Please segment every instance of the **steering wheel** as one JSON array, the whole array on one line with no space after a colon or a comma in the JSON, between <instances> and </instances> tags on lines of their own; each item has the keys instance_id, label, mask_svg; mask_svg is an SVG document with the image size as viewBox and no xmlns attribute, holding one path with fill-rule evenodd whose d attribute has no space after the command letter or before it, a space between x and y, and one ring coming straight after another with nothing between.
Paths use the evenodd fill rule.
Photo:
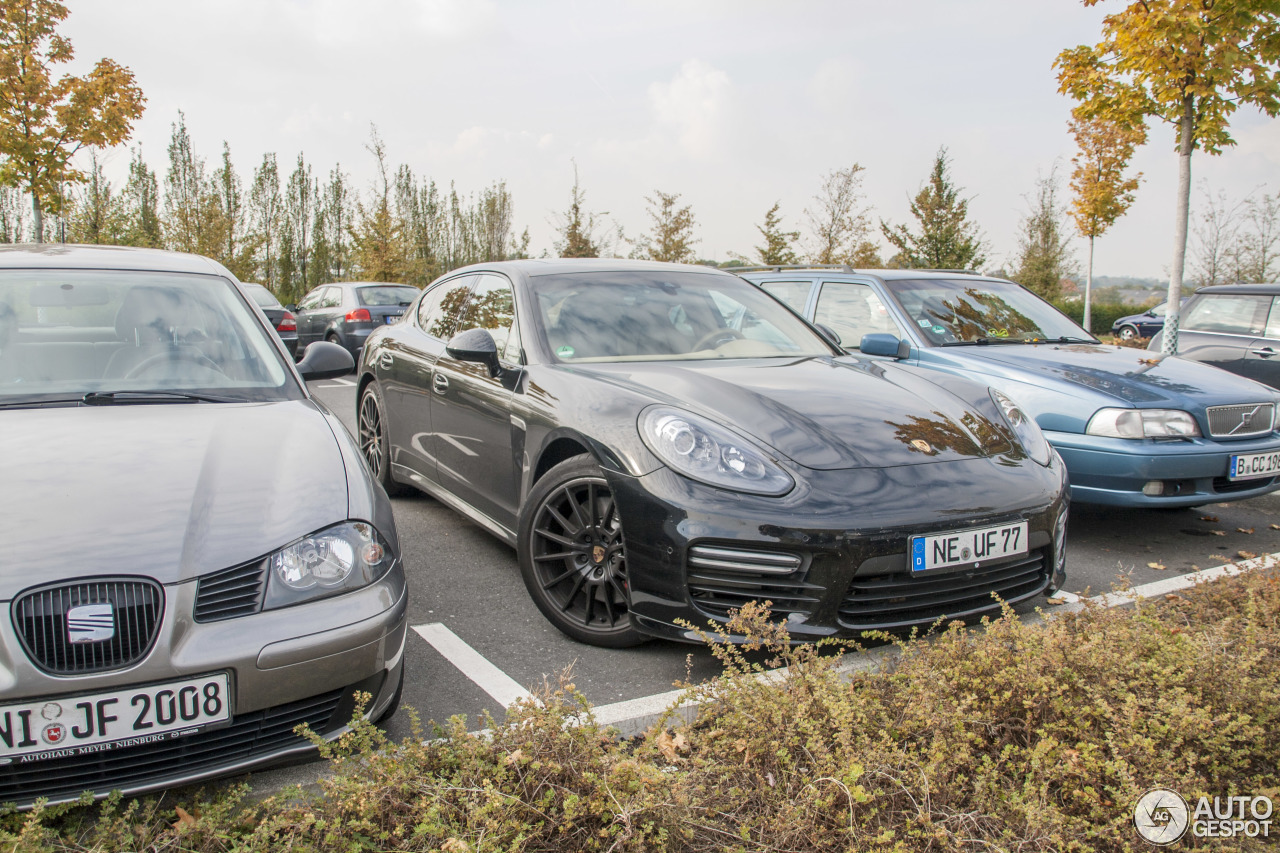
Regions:
<instances>
[{"instance_id":1,"label":"steering wheel","mask_svg":"<svg viewBox=\"0 0 1280 853\"><path fill-rule=\"evenodd\" d=\"M715 341L727 342L737 339L745 339L745 335L731 328L717 328L702 336L693 346L693 351L701 350L707 345Z\"/></svg>"},{"instance_id":2,"label":"steering wheel","mask_svg":"<svg viewBox=\"0 0 1280 853\"><path fill-rule=\"evenodd\" d=\"M174 361L186 361L206 370L210 370L221 376L225 375L215 362L202 354L181 350L174 350L154 354L144 359L127 372L123 378L132 379L141 376L155 368L159 365L168 364Z\"/></svg>"}]
</instances>

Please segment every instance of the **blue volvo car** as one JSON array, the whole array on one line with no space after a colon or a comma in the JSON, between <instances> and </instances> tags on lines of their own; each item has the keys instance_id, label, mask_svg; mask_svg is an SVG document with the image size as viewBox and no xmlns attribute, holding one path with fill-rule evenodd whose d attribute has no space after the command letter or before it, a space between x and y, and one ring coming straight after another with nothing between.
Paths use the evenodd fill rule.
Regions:
<instances>
[{"instance_id":1,"label":"blue volvo car","mask_svg":"<svg viewBox=\"0 0 1280 853\"><path fill-rule=\"evenodd\" d=\"M1280 436L1276 419L1280 391L1204 364L1142 350L1105 345L1037 296L1014 282L960 271L880 270L783 266L735 270L857 353L888 358L973 379L1009 395L1034 417L1069 469L1073 501L1124 507L1184 507L1257 496L1280 489Z\"/></svg>"}]
</instances>

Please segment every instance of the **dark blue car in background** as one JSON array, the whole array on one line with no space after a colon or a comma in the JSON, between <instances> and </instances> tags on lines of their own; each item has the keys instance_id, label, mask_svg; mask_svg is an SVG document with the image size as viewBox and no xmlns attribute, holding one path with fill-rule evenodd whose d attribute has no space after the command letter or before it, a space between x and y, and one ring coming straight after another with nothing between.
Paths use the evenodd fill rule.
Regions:
<instances>
[{"instance_id":1,"label":"dark blue car in background","mask_svg":"<svg viewBox=\"0 0 1280 853\"><path fill-rule=\"evenodd\" d=\"M1073 501L1131 507L1179 507L1252 497L1280 489L1280 440L1276 420L1280 391L1207 365L1132 348L1104 345L1043 300L1011 281L951 271L766 267L737 271L803 316L838 336L846 349L971 378L1007 394L1033 416L1068 467Z\"/></svg>"},{"instance_id":2,"label":"dark blue car in background","mask_svg":"<svg viewBox=\"0 0 1280 853\"><path fill-rule=\"evenodd\" d=\"M1125 341L1137 338L1150 338L1162 330L1164 326L1167 305L1163 302L1149 308L1143 312L1118 318L1113 324L1111 333ZM1186 297L1181 301L1185 305Z\"/></svg>"}]
</instances>

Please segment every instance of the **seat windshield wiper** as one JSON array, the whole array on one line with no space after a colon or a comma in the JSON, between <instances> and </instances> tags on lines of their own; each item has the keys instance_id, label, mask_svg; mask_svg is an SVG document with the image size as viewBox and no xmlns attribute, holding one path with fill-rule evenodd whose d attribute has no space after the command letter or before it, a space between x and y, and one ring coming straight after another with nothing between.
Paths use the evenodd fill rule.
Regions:
<instances>
[{"instance_id":1,"label":"seat windshield wiper","mask_svg":"<svg viewBox=\"0 0 1280 853\"><path fill-rule=\"evenodd\" d=\"M122 390L109 392L89 392L80 399L86 405L120 405L154 403L191 402L225 403L238 401L228 398L177 391L161 390Z\"/></svg>"}]
</instances>

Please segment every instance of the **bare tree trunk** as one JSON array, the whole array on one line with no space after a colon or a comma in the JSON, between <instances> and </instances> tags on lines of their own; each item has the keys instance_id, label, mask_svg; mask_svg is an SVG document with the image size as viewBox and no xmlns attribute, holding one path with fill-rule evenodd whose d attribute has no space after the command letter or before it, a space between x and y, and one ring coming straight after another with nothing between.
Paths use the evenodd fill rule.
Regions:
<instances>
[{"instance_id":1,"label":"bare tree trunk","mask_svg":"<svg viewBox=\"0 0 1280 853\"><path fill-rule=\"evenodd\" d=\"M43 215L42 206L38 195L32 192L32 205L33 217L34 239L34 243L43 243Z\"/></svg>"},{"instance_id":2,"label":"bare tree trunk","mask_svg":"<svg viewBox=\"0 0 1280 853\"><path fill-rule=\"evenodd\" d=\"M1191 157L1193 149L1194 103L1192 95L1185 95L1183 101L1183 112L1180 122L1179 165L1179 178L1175 230L1175 245L1169 285L1161 353L1172 355L1177 353L1182 281L1184 269L1189 217L1189 202L1191 186Z\"/></svg>"},{"instance_id":3,"label":"bare tree trunk","mask_svg":"<svg viewBox=\"0 0 1280 853\"><path fill-rule=\"evenodd\" d=\"M1089 239L1089 248L1084 300L1083 326L1085 330L1091 332L1091 296L1093 272L1094 252L1094 245L1095 237L1091 235Z\"/></svg>"}]
</instances>

